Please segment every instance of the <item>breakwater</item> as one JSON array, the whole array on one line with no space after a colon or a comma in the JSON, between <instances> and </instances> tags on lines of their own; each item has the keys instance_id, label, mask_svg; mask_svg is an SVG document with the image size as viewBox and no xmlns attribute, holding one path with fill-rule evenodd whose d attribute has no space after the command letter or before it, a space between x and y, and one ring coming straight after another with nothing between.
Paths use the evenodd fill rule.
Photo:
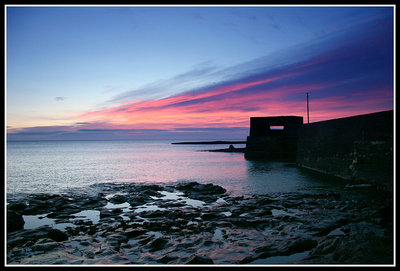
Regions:
<instances>
[{"instance_id":1,"label":"breakwater","mask_svg":"<svg viewBox=\"0 0 400 271\"><path fill-rule=\"evenodd\" d=\"M393 185L393 110L379 112L306 124L302 124L303 118L294 116L250 118L250 134L247 138L245 155L246 159L288 159L296 162L298 167L321 173L325 175L341 179L353 184L370 184L384 190L393 191Z\"/></svg>"},{"instance_id":2,"label":"breakwater","mask_svg":"<svg viewBox=\"0 0 400 271\"><path fill-rule=\"evenodd\" d=\"M297 166L341 178L352 183L366 183L375 185L380 188L387 190L393 190L393 110L380 112L306 124L302 126L299 132L299 138L296 159Z\"/></svg>"},{"instance_id":3,"label":"breakwater","mask_svg":"<svg viewBox=\"0 0 400 271\"><path fill-rule=\"evenodd\" d=\"M295 158L297 146L299 130L303 124L303 118L295 116L280 116L276 117L250 117L250 132L246 142L245 159L261 159L265 158L276 159L287 159L291 160Z\"/></svg>"}]
</instances>

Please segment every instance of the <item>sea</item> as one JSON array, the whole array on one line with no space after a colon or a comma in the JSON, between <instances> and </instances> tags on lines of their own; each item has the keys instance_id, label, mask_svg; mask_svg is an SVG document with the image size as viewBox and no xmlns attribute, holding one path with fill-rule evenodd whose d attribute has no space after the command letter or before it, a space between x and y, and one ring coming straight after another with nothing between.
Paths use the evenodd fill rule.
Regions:
<instances>
[{"instance_id":1,"label":"sea","mask_svg":"<svg viewBox=\"0 0 400 271\"><path fill-rule=\"evenodd\" d=\"M226 148L230 145L175 145L173 140L149 140L127 141L11 141L6 143L6 195L21 194L48 193L63 193L75 189L85 189L91 185L101 183L112 183L173 184L184 182L212 183L223 187L232 195L248 195L287 192L294 192L327 188L335 185L303 171L296 167L294 163L278 161L254 161L246 160L243 153L212 152L208 150ZM233 144L238 148L244 148L245 144Z\"/></svg>"}]
</instances>

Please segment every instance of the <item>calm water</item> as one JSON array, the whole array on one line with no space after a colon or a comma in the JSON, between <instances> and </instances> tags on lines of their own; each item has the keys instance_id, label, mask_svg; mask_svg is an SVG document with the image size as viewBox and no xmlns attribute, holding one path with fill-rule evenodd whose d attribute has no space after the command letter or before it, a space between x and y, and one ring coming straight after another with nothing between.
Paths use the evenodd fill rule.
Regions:
<instances>
[{"instance_id":1,"label":"calm water","mask_svg":"<svg viewBox=\"0 0 400 271\"><path fill-rule=\"evenodd\" d=\"M262 162L246 161L242 153L223 153L201 151L210 149L227 148L229 145L172 145L170 141L39 141L35 142L7 142L6 167L7 180L6 185L7 193L59 193L67 189L84 187L95 183L114 182L165 183L187 181L196 181L200 183L212 183L222 186L230 192L237 195L252 194L262 194L270 192L287 192L320 187L325 184L303 173L298 169L281 162ZM244 145L235 145L235 147L244 147Z\"/></svg>"}]
</instances>

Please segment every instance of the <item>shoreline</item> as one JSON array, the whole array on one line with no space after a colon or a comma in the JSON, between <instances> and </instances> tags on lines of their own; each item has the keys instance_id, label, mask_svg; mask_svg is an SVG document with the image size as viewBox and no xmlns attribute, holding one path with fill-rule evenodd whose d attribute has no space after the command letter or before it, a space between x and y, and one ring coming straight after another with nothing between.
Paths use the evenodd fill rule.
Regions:
<instances>
[{"instance_id":1,"label":"shoreline","mask_svg":"<svg viewBox=\"0 0 400 271\"><path fill-rule=\"evenodd\" d=\"M101 265L172 265L203 264L216 265L235 264L246 265L284 263L289 264L393 264L393 223L392 198L378 195L371 187L345 188L341 191L327 191L272 193L263 195L233 196L217 185L192 182L171 185L145 184L116 184L108 183L92 185L89 190L68 194L33 194L23 198L10 199L8 203L7 238L7 265L34 264L62 265L66 264ZM37 227L31 225L32 220L36 223L51 223Z\"/></svg>"}]
</instances>

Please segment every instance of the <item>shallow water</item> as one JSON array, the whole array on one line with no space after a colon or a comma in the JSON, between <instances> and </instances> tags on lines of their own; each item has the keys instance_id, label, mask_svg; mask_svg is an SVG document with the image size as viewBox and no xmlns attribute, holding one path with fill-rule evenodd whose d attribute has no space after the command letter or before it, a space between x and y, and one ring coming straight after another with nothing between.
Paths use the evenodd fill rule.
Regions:
<instances>
[{"instance_id":1,"label":"shallow water","mask_svg":"<svg viewBox=\"0 0 400 271\"><path fill-rule=\"evenodd\" d=\"M34 229L38 227L45 226L50 226L54 228L55 229L61 230L65 230L67 226L68 227L72 227L75 226L71 223L56 223L55 219L47 218L46 215L48 214L44 214L40 215L27 215L23 216L24 222L25 220L24 229Z\"/></svg>"},{"instance_id":2,"label":"shallow water","mask_svg":"<svg viewBox=\"0 0 400 271\"><path fill-rule=\"evenodd\" d=\"M97 224L99 222L100 218L100 211L94 210L85 210L78 213L73 214L76 218L72 220L82 219L85 220L90 220L93 224Z\"/></svg>"},{"instance_id":3,"label":"shallow water","mask_svg":"<svg viewBox=\"0 0 400 271\"><path fill-rule=\"evenodd\" d=\"M273 192L289 192L329 185L303 173L297 168L282 162L245 161L243 153L232 153L208 152L203 150L211 149L226 148L226 145L174 145L169 141L31 141L29 142L7 142L6 164L7 178L6 186L8 194L17 193L59 193L71 189L77 189L97 183L111 182L170 183L194 181L201 183L212 183L222 186L229 192L236 195L255 194L263 194ZM239 144L234 147L244 147Z\"/></svg>"}]
</instances>

